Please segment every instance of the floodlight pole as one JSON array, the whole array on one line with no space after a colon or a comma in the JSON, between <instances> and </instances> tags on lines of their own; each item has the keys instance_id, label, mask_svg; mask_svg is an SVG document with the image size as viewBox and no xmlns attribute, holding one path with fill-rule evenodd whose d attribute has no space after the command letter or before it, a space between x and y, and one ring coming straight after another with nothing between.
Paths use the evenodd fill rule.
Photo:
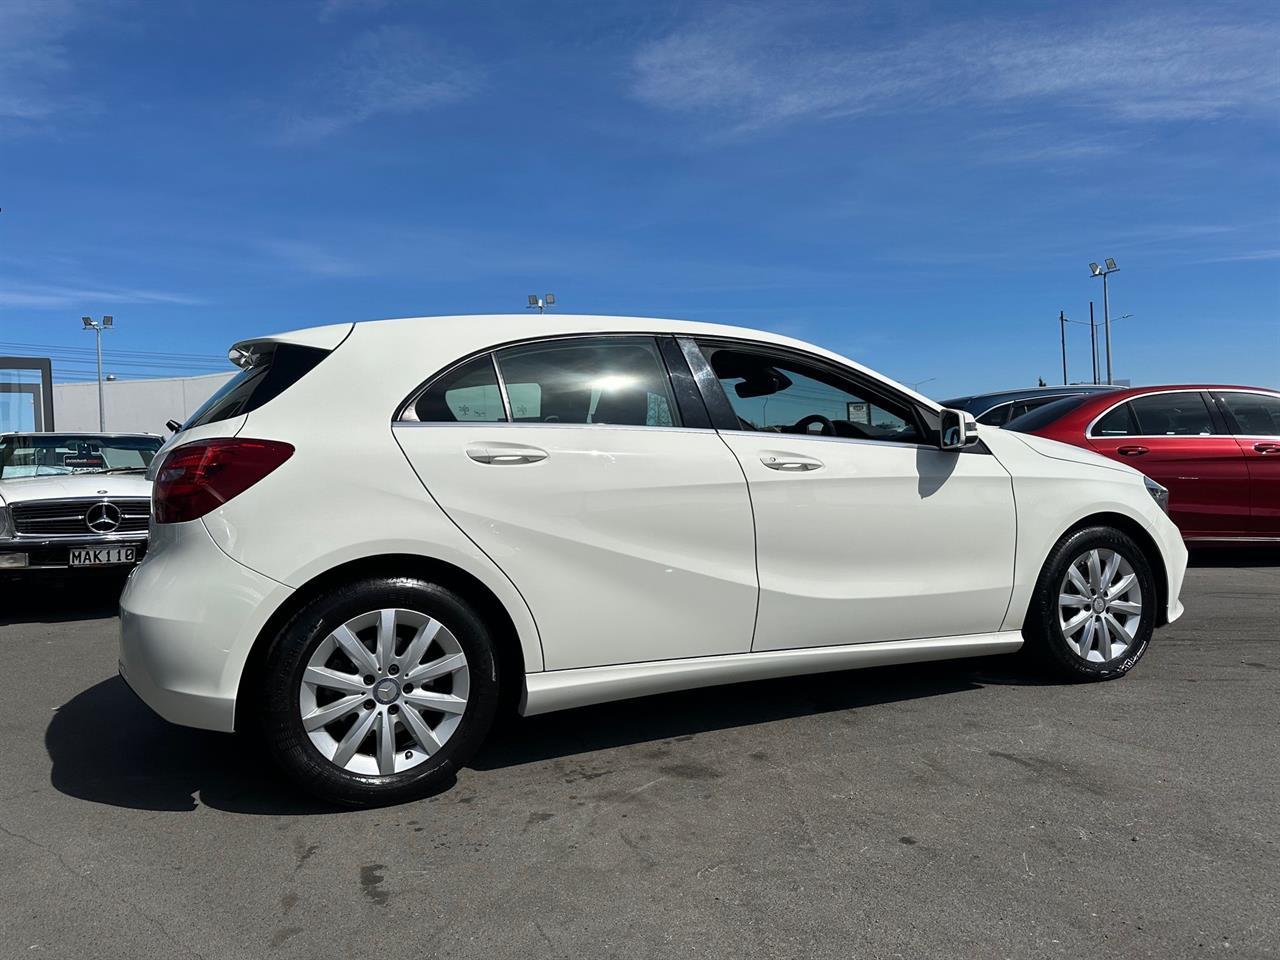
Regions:
<instances>
[{"instance_id":1,"label":"floodlight pole","mask_svg":"<svg viewBox=\"0 0 1280 960\"><path fill-rule=\"evenodd\" d=\"M100 431L105 433L105 411L103 370L101 344L101 337L102 329L98 324L94 325L96 345L98 393L99 409Z\"/></svg>"},{"instance_id":2,"label":"floodlight pole","mask_svg":"<svg viewBox=\"0 0 1280 960\"><path fill-rule=\"evenodd\" d=\"M1108 274L1112 271L1108 270L1102 273L1104 292L1104 318L1107 385L1113 385L1111 333L1109 311Z\"/></svg>"},{"instance_id":3,"label":"floodlight pole","mask_svg":"<svg viewBox=\"0 0 1280 960\"><path fill-rule=\"evenodd\" d=\"M1065 326L1066 320L1064 311L1060 310L1060 333L1062 357L1063 379L1063 384L1068 385L1067 359L1065 339Z\"/></svg>"},{"instance_id":4,"label":"floodlight pole","mask_svg":"<svg viewBox=\"0 0 1280 960\"><path fill-rule=\"evenodd\" d=\"M99 418L99 424L100 432L105 432L105 417L104 384L101 342L101 334L113 317L104 317L101 323L89 317L81 317L85 329L89 329L95 332L97 367L97 375Z\"/></svg>"}]
</instances>

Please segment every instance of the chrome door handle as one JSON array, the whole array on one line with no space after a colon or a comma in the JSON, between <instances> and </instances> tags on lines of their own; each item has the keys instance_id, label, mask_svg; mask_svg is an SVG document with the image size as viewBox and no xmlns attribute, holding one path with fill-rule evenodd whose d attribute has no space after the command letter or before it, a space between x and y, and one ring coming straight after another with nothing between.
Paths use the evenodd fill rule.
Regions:
<instances>
[{"instance_id":1,"label":"chrome door handle","mask_svg":"<svg viewBox=\"0 0 1280 960\"><path fill-rule=\"evenodd\" d=\"M1272 442L1260 442L1254 444L1254 450L1261 454L1280 454L1280 443Z\"/></svg>"},{"instance_id":2,"label":"chrome door handle","mask_svg":"<svg viewBox=\"0 0 1280 960\"><path fill-rule=\"evenodd\" d=\"M763 465L771 469L786 472L806 472L819 469L824 466L823 462L815 459L804 457L782 457L764 456L760 458Z\"/></svg>"},{"instance_id":3,"label":"chrome door handle","mask_svg":"<svg viewBox=\"0 0 1280 960\"><path fill-rule=\"evenodd\" d=\"M1117 449L1118 453L1123 456L1140 456L1150 452L1148 447L1136 446L1122 446Z\"/></svg>"},{"instance_id":4,"label":"chrome door handle","mask_svg":"<svg viewBox=\"0 0 1280 960\"><path fill-rule=\"evenodd\" d=\"M473 445L466 448L467 456L478 463L493 465L514 465L534 463L548 459L548 452L534 447L500 446L491 446Z\"/></svg>"}]
</instances>

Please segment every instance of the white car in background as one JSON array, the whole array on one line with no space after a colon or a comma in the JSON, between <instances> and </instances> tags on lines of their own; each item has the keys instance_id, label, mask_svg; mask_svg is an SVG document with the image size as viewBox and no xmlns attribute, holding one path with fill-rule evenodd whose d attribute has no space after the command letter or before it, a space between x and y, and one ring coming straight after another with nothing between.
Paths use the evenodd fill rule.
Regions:
<instances>
[{"instance_id":1,"label":"white car in background","mask_svg":"<svg viewBox=\"0 0 1280 960\"><path fill-rule=\"evenodd\" d=\"M162 442L158 435L50 432L0 434L0 575L17 572L128 567L141 559L146 547L150 514L151 481L144 476Z\"/></svg>"},{"instance_id":2,"label":"white car in background","mask_svg":"<svg viewBox=\"0 0 1280 960\"><path fill-rule=\"evenodd\" d=\"M172 722L262 737L279 764L306 789L336 802L370 804L404 801L436 788L479 747L504 700L525 715L703 685L866 666L1014 652L1026 644L1061 677L1093 681L1124 675L1145 652L1154 628L1177 617L1187 554L1159 487L1134 470L1077 448L993 428L978 435L972 420L825 349L766 332L680 321L545 315L429 318L337 325L241 342L231 352L243 370L182 427L156 471L152 546L122 595L120 670L134 691Z\"/></svg>"}]
</instances>

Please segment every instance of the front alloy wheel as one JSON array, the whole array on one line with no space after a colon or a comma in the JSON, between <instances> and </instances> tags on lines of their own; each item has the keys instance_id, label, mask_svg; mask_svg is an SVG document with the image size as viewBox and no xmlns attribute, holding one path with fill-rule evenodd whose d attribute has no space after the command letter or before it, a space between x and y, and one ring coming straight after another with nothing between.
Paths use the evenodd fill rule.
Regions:
<instances>
[{"instance_id":1,"label":"front alloy wheel","mask_svg":"<svg viewBox=\"0 0 1280 960\"><path fill-rule=\"evenodd\" d=\"M1157 593L1150 562L1134 540L1122 531L1107 527L1091 527L1069 533L1051 550L1037 582L1023 628L1027 650L1060 677L1077 680L1102 680L1121 676L1133 667L1147 648L1155 624Z\"/></svg>"},{"instance_id":2,"label":"front alloy wheel","mask_svg":"<svg viewBox=\"0 0 1280 960\"><path fill-rule=\"evenodd\" d=\"M1069 565L1060 585L1059 600L1059 626L1065 640L1083 660L1102 664L1123 655L1133 647L1143 617L1142 590L1132 565L1117 551L1105 548L1094 548L1080 555Z\"/></svg>"}]
</instances>

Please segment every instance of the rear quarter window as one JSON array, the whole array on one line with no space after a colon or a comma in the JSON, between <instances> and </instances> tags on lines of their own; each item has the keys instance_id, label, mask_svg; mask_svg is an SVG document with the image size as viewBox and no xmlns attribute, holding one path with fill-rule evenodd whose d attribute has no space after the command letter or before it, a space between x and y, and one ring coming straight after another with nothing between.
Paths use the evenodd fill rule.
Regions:
<instances>
[{"instance_id":1,"label":"rear quarter window","mask_svg":"<svg viewBox=\"0 0 1280 960\"><path fill-rule=\"evenodd\" d=\"M270 354L251 367L240 372L209 398L183 425L183 430L211 423L231 419L248 413L264 405L295 384L331 352L325 349L291 344L278 344Z\"/></svg>"}]
</instances>

